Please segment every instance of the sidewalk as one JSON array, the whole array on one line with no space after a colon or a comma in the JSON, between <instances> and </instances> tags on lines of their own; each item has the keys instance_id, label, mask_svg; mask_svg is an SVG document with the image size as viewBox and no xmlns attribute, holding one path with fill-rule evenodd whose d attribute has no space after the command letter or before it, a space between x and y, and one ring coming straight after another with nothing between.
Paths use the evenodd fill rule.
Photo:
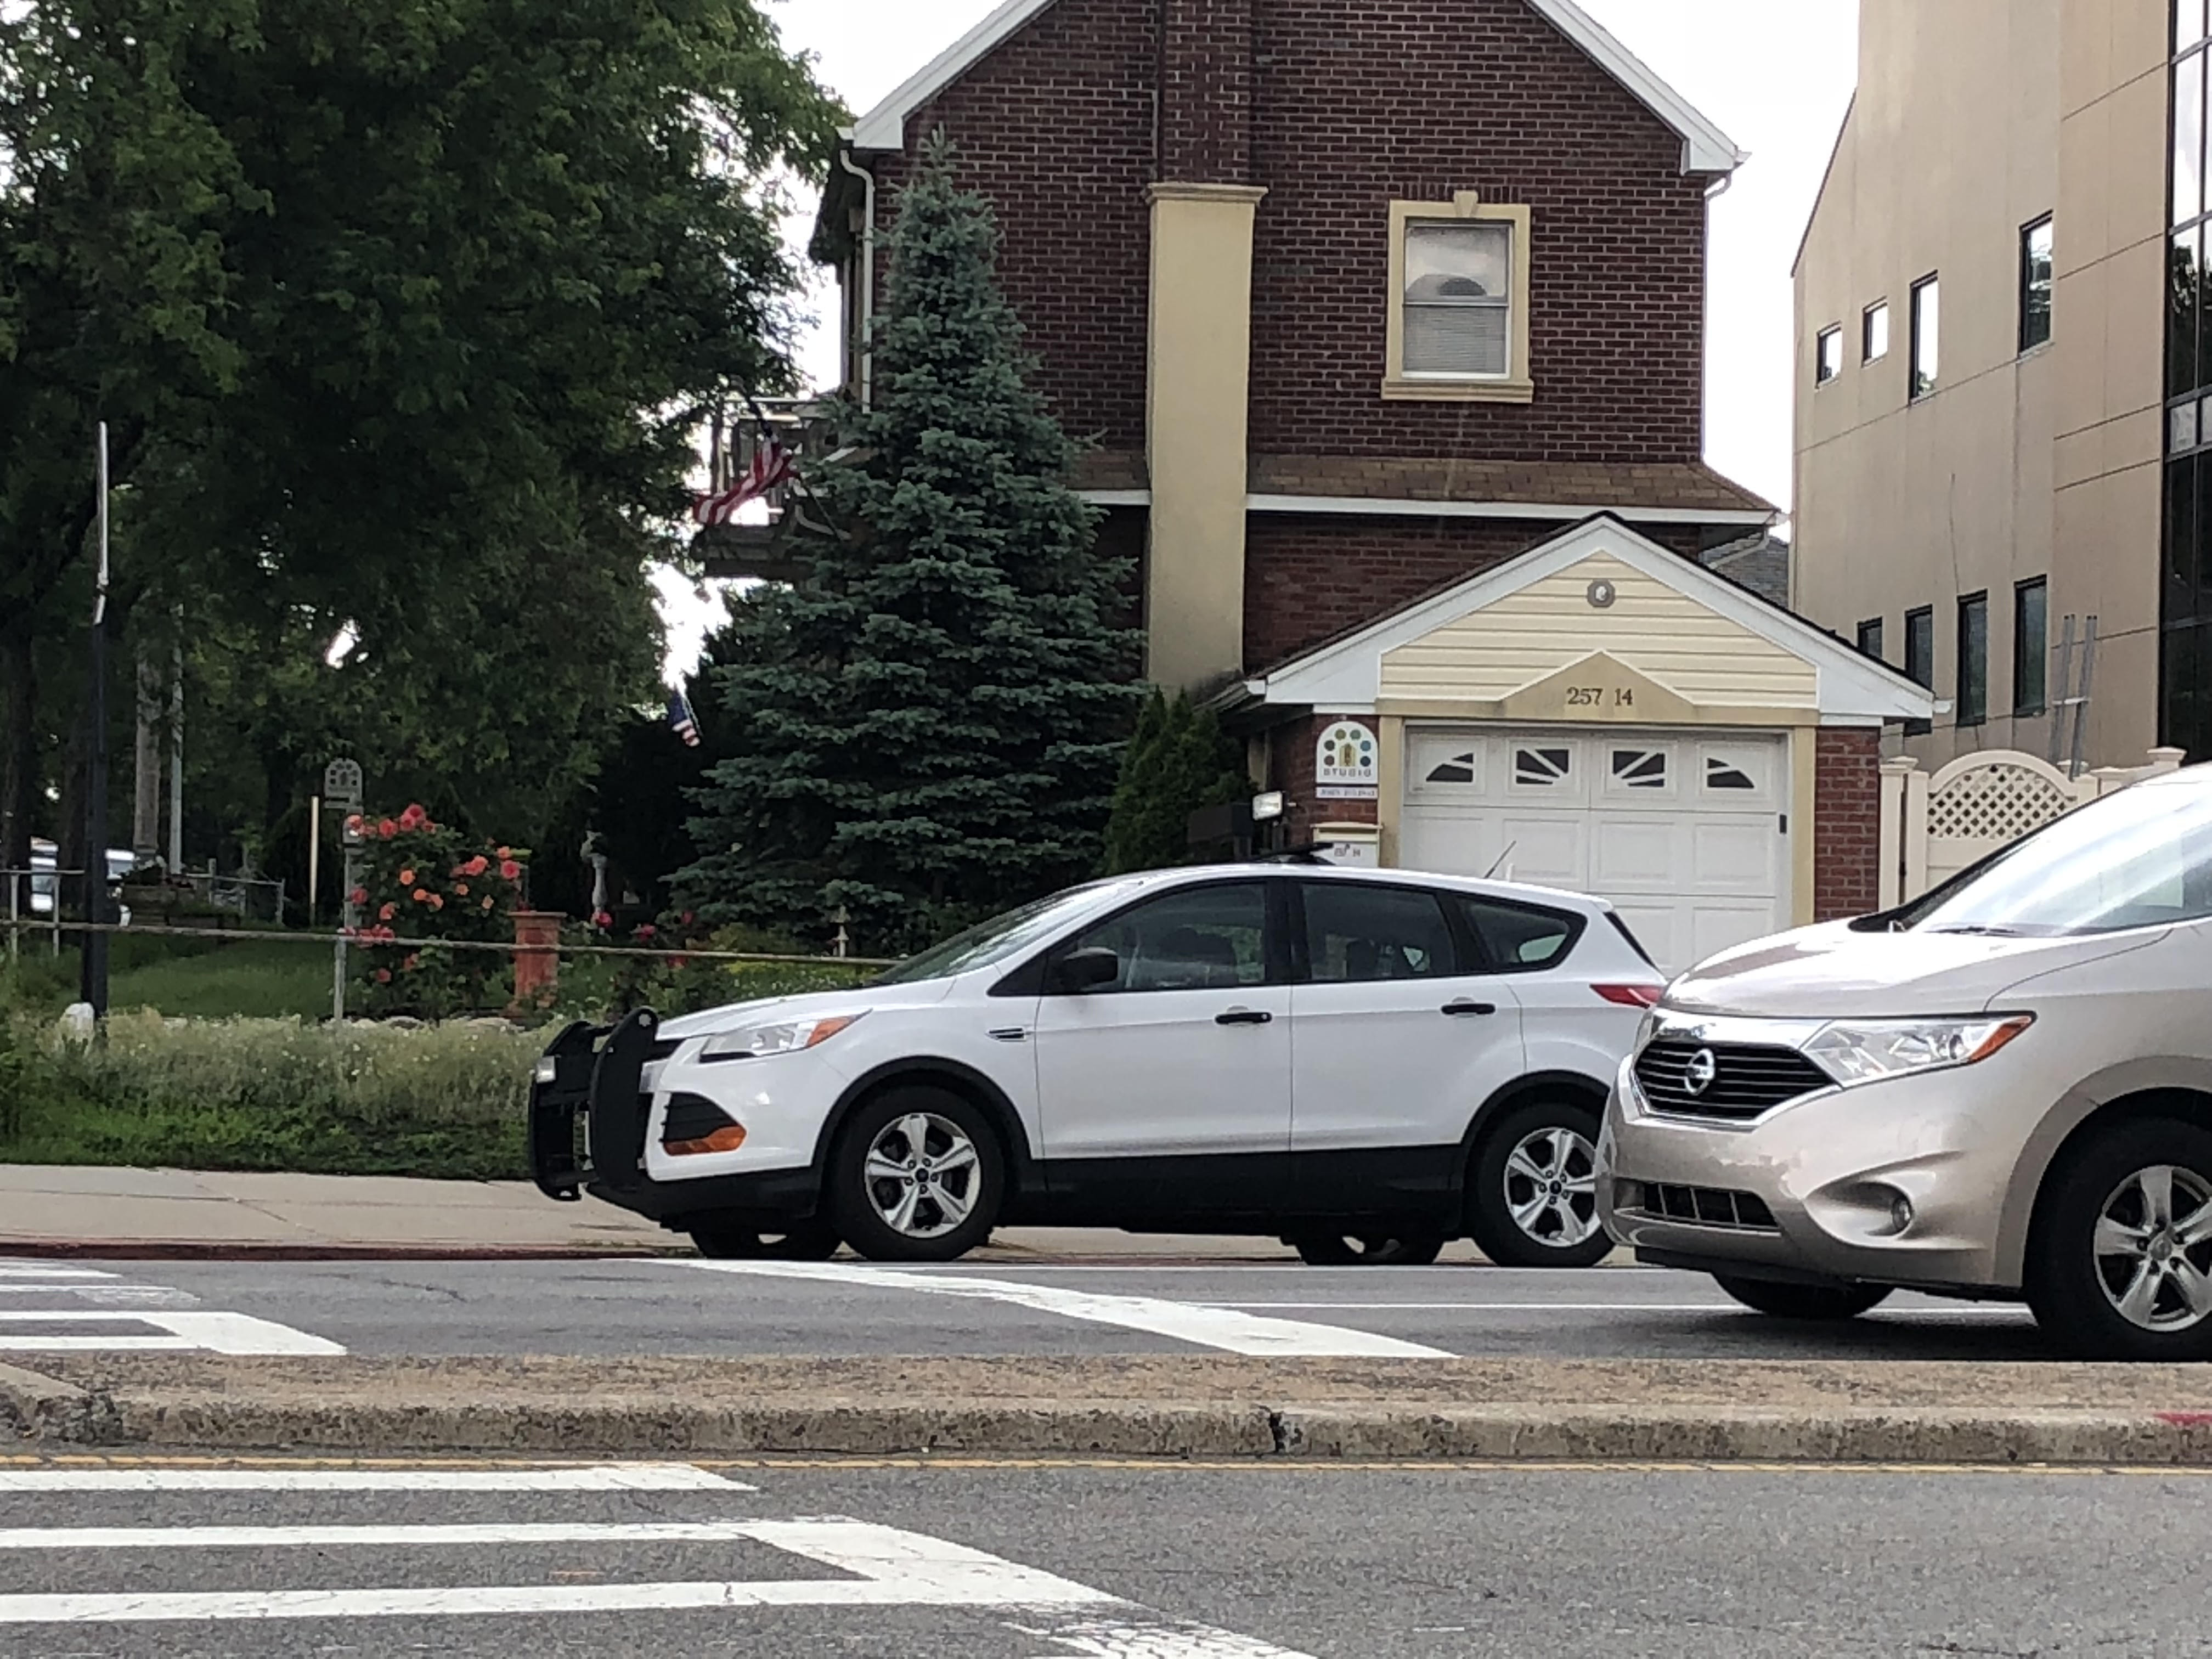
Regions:
<instances>
[{"instance_id":1,"label":"sidewalk","mask_svg":"<svg viewBox=\"0 0 2212 1659\"><path fill-rule=\"evenodd\" d=\"M399 1256L517 1257L690 1252L689 1240L596 1200L559 1205L526 1182L492 1183L393 1178L0 1164L0 1255L100 1255L144 1259L331 1259ZM1296 1256L1271 1239L1140 1236L1094 1230L1008 1229L971 1260L1006 1261L1073 1256L1127 1261L1295 1261ZM1448 1255L1474 1261L1470 1247L1459 1244Z\"/></svg>"}]
</instances>

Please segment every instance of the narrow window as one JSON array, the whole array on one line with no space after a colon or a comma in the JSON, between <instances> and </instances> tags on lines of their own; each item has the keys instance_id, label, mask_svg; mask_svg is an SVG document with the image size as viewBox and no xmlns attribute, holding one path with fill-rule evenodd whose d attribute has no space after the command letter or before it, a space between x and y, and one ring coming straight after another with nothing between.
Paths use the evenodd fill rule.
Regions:
<instances>
[{"instance_id":1,"label":"narrow window","mask_svg":"<svg viewBox=\"0 0 2212 1659\"><path fill-rule=\"evenodd\" d=\"M1885 660L1885 624L1883 619L1878 617L1862 621L1856 627L1856 642L1858 650L1863 654L1878 660Z\"/></svg>"},{"instance_id":2,"label":"narrow window","mask_svg":"<svg viewBox=\"0 0 2212 1659\"><path fill-rule=\"evenodd\" d=\"M2047 693L2048 614L2047 580L2039 579L2019 584L2015 588L2013 684L2014 714L2021 717L2039 716L2045 713Z\"/></svg>"},{"instance_id":3,"label":"narrow window","mask_svg":"<svg viewBox=\"0 0 2212 1659\"><path fill-rule=\"evenodd\" d=\"M2205 121L2205 53L2196 52L2182 59L2174 68L2172 101L2172 224L2185 224L2197 218L2203 210Z\"/></svg>"},{"instance_id":4,"label":"narrow window","mask_svg":"<svg viewBox=\"0 0 2212 1659\"><path fill-rule=\"evenodd\" d=\"M1987 715L1988 646L1988 598L1985 592L1962 597L1958 603L1955 722L1960 728L1984 725Z\"/></svg>"},{"instance_id":5,"label":"narrow window","mask_svg":"<svg viewBox=\"0 0 2212 1659\"><path fill-rule=\"evenodd\" d=\"M1839 378L1843 366L1843 337L1841 325L1835 325L1822 330L1817 337L1816 367L1816 385L1825 385Z\"/></svg>"},{"instance_id":6,"label":"narrow window","mask_svg":"<svg viewBox=\"0 0 2212 1659\"><path fill-rule=\"evenodd\" d=\"M1415 222L1406 232L1403 367L1406 374L1462 378L1504 378L1516 371L1511 360L1514 240L1512 224L1499 221Z\"/></svg>"},{"instance_id":7,"label":"narrow window","mask_svg":"<svg viewBox=\"0 0 2212 1659\"><path fill-rule=\"evenodd\" d=\"M2021 247L2020 349L2024 352L2047 343L2051 337L2053 255L2053 220L2048 215L2022 229Z\"/></svg>"},{"instance_id":8,"label":"narrow window","mask_svg":"<svg viewBox=\"0 0 2212 1659\"><path fill-rule=\"evenodd\" d=\"M1889 304L1885 299L1867 308L1862 316L1863 362L1872 363L1886 357L1889 349Z\"/></svg>"},{"instance_id":9,"label":"narrow window","mask_svg":"<svg viewBox=\"0 0 2212 1659\"><path fill-rule=\"evenodd\" d=\"M1934 689L1933 609L1924 607L1907 613L1905 617L1905 668L1907 678L1926 689ZM1925 735L1930 729L1930 723L1925 720L1907 721L1905 729L1908 735Z\"/></svg>"},{"instance_id":10,"label":"narrow window","mask_svg":"<svg viewBox=\"0 0 2212 1659\"><path fill-rule=\"evenodd\" d=\"M1938 277L1931 276L1913 285L1911 301L1911 397L1916 399L1929 395L1936 386L1939 369L1940 291Z\"/></svg>"}]
</instances>

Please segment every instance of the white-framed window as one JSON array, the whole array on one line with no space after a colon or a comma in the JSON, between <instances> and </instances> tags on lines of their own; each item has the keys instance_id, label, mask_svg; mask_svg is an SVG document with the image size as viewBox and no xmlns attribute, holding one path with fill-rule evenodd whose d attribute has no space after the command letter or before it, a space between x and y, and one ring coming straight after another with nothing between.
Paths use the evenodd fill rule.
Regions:
<instances>
[{"instance_id":1,"label":"white-framed window","mask_svg":"<svg viewBox=\"0 0 2212 1659\"><path fill-rule=\"evenodd\" d=\"M1450 202L1395 202L1390 210L1388 357L1382 389L1385 398L1528 402L1534 395L1529 358L1529 308L1532 215L1526 206L1486 204L1474 192L1461 192Z\"/></svg>"},{"instance_id":2,"label":"white-framed window","mask_svg":"<svg viewBox=\"0 0 2212 1659\"><path fill-rule=\"evenodd\" d=\"M1889 350L1890 311L1888 301L1885 299L1866 308L1862 316L1862 337L1863 363L1871 364L1887 358Z\"/></svg>"},{"instance_id":3,"label":"white-framed window","mask_svg":"<svg viewBox=\"0 0 2212 1659\"><path fill-rule=\"evenodd\" d=\"M1844 367L1844 346L1842 325L1831 325L1819 332L1816 344L1815 385L1826 385L1839 378Z\"/></svg>"}]
</instances>

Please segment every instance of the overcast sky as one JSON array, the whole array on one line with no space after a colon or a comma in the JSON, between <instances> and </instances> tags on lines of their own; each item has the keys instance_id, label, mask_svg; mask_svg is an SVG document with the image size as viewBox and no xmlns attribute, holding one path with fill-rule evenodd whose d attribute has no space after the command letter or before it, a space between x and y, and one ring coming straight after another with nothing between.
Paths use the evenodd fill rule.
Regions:
<instances>
[{"instance_id":1,"label":"overcast sky","mask_svg":"<svg viewBox=\"0 0 2212 1659\"><path fill-rule=\"evenodd\" d=\"M1713 465L1787 509L1790 482L1792 307L1790 267L1855 80L1857 0L1581 0L1582 6L1753 155L1713 210L1708 350L1707 458ZM869 108L993 9L997 0L775 0L773 13L790 47L815 55L819 76L857 112ZM837 374L834 288L817 289L816 327L803 347L803 367L816 384L833 383ZM674 659L696 660L696 608L670 606Z\"/></svg>"}]
</instances>

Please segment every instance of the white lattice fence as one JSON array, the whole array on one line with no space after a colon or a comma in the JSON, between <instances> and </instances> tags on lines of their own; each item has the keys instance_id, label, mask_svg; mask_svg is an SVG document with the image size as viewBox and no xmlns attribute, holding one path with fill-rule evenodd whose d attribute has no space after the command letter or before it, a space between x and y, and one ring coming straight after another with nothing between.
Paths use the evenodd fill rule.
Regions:
<instances>
[{"instance_id":1,"label":"white lattice fence","mask_svg":"<svg viewBox=\"0 0 2212 1659\"><path fill-rule=\"evenodd\" d=\"M1883 766L1881 901L1885 908L1913 898L1978 861L2098 797L2180 765L2182 750L2154 750L2144 767L2102 769L2075 779L2033 754L2008 750L1984 751L1960 757L1929 776L1910 758L1886 762Z\"/></svg>"}]
</instances>

